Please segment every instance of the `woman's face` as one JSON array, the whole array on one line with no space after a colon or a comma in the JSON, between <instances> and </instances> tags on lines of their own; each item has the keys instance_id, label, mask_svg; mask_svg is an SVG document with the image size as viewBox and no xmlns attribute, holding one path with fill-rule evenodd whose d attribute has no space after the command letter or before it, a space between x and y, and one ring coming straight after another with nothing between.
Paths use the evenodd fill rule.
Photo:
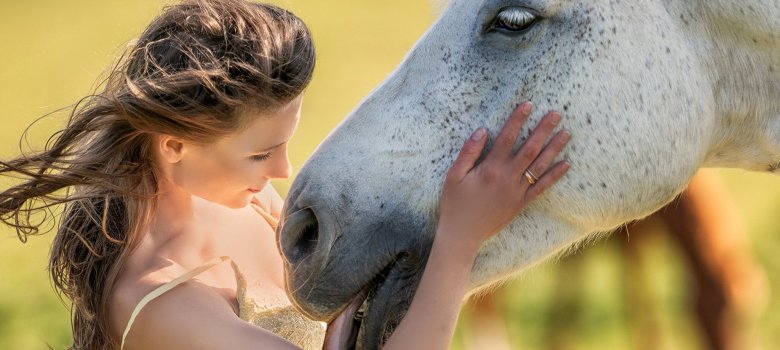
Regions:
<instances>
[{"instance_id":1,"label":"woman's face","mask_svg":"<svg viewBox=\"0 0 780 350\"><path fill-rule=\"evenodd\" d=\"M276 112L245 116L254 119L248 127L208 145L183 144L181 160L173 168L172 176L176 185L195 196L233 208L239 208L248 205L253 196L262 190L271 178L289 178L292 171L288 156L287 145L297 126L300 116L302 96L300 96Z\"/></svg>"}]
</instances>

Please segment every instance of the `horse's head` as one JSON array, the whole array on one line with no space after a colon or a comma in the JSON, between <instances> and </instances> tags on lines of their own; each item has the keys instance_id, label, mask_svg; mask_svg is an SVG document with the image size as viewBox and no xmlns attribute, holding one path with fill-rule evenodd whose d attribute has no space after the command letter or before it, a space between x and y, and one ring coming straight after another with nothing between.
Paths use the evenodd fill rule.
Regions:
<instances>
[{"instance_id":1,"label":"horse's head","mask_svg":"<svg viewBox=\"0 0 780 350\"><path fill-rule=\"evenodd\" d=\"M287 281L293 301L311 317L328 321L350 304L368 296L359 344L367 348L376 348L406 310L420 277L435 228L439 195L445 174L463 142L478 127L488 127L494 136L515 106L528 99L538 106L528 129L549 109L559 109L565 117L561 125L575 135L565 154L573 166L567 177L520 215L504 232L484 245L471 276L475 288L492 283L556 253L595 232L602 232L650 213L674 199L701 165L733 165L741 155L756 151L740 166L757 169L780 162L776 144L758 153L744 137L756 134L760 116L772 112L758 107L740 111L747 102L731 90L744 82L725 72L764 62L752 56L745 62L740 53L726 53L713 25L719 1L702 1L514 0L454 1L401 65L319 148L296 179L286 205L286 218L279 242L286 260ZM774 1L755 0L748 15L770 17L760 11L780 13ZM765 136L776 141L779 128L776 120ZM744 89L764 86L759 81Z\"/></svg>"}]
</instances>

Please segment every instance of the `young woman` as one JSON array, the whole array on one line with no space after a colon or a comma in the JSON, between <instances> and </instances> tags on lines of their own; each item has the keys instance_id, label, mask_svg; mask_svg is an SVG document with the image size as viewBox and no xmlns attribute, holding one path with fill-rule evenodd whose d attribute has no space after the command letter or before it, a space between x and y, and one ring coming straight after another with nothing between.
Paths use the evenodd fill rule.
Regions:
<instances>
[{"instance_id":1,"label":"young woman","mask_svg":"<svg viewBox=\"0 0 780 350\"><path fill-rule=\"evenodd\" d=\"M21 239L38 232L37 213L64 204L51 254L50 269L56 288L72 301L74 349L250 349L322 348L325 327L295 312L285 294L281 259L273 236L283 201L267 181L292 175L286 147L298 124L303 92L310 80L316 56L308 29L296 16L280 8L237 0L189 0L170 7L154 20L114 69L100 92L81 101L64 129L53 136L45 151L0 163L0 173L17 178L16 185L0 193L0 219L16 228ZM513 112L490 152L477 164L489 137L484 129L477 130L464 146L447 177L441 200L441 214L434 246L419 289L404 320L385 345L385 349L442 349L448 347L477 248L569 170L566 162L551 164L570 138L566 131L558 132L548 141L561 117L555 113L548 114L517 153L511 150L532 107L528 102ZM339 333L335 322L332 334Z\"/></svg>"}]
</instances>

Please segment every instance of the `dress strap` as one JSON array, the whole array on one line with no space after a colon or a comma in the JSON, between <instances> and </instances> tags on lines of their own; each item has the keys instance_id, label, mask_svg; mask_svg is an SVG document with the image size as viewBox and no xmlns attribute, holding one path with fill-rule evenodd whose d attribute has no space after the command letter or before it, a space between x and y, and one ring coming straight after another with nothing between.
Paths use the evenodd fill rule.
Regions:
<instances>
[{"instance_id":1,"label":"dress strap","mask_svg":"<svg viewBox=\"0 0 780 350\"><path fill-rule=\"evenodd\" d=\"M182 283L187 281L223 262L231 259L227 256L221 256L193 269L182 275L160 286L142 298L133 311L123 334L120 349L124 348L125 341L131 327L141 310L150 302L161 295Z\"/></svg>"},{"instance_id":2,"label":"dress strap","mask_svg":"<svg viewBox=\"0 0 780 350\"><path fill-rule=\"evenodd\" d=\"M268 222L272 229L276 230L278 226L279 220L271 214L265 211L260 204L259 200L257 198L253 198L251 202L252 206L255 210L257 212Z\"/></svg>"}]
</instances>

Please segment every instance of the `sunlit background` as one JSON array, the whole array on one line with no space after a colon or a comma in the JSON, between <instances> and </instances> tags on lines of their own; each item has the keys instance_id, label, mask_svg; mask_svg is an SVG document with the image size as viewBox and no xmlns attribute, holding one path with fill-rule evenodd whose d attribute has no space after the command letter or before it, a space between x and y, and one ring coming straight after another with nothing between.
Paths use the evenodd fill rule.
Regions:
<instances>
[{"instance_id":1,"label":"sunlit background","mask_svg":"<svg viewBox=\"0 0 780 350\"><path fill-rule=\"evenodd\" d=\"M497 318L476 317L469 306L464 311L452 348L466 349L475 342L476 334L502 335L509 349L705 349L692 315L690 277L679 249L664 232L664 224L656 223L636 241L633 263L626 263L624 235L597 242L575 256L536 268L497 292L494 301ZM26 126L41 115L69 105L92 90L94 82L128 42L141 31L166 2L151 0L61 0L0 1L0 154L5 160L19 153L19 139ZM320 55L314 80L305 97L303 121L292 143L292 161L296 170L343 117L389 74L437 16L429 0L289 0L275 2L299 14L311 26ZM47 254L52 235L33 238L26 245L19 242L13 231L5 227L0 228L0 349L63 349L70 341L68 309L53 292L46 270ZM780 349L780 178L734 171L718 171L738 208L749 236L751 253L764 267L771 292L762 310L743 323L751 330L755 348ZM65 121L64 112L39 122L29 133L32 147L40 147L43 141ZM285 194L291 181L274 183Z\"/></svg>"}]
</instances>

